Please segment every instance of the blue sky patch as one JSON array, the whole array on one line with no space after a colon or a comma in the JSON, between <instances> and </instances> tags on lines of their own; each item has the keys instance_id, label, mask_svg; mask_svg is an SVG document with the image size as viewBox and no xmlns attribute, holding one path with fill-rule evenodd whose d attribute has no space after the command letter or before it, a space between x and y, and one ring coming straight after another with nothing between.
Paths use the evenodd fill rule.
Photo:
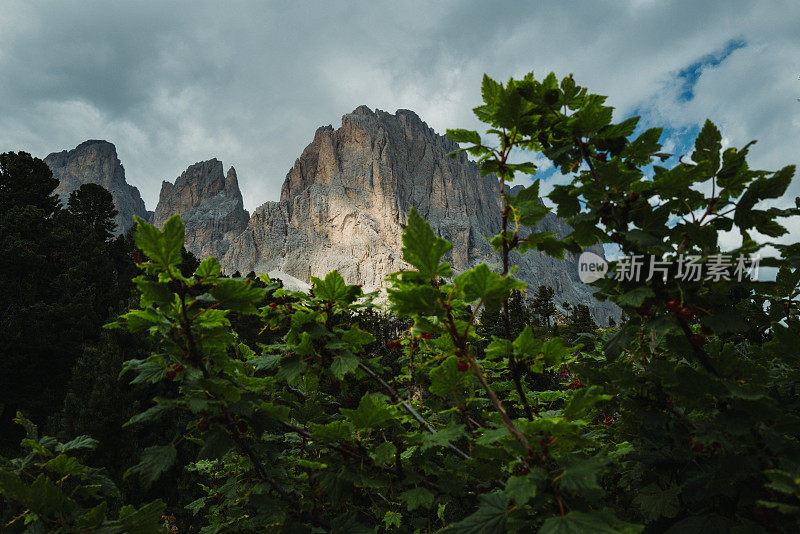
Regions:
<instances>
[{"instance_id":1,"label":"blue sky patch","mask_svg":"<svg viewBox=\"0 0 800 534\"><path fill-rule=\"evenodd\" d=\"M747 45L746 41L742 39L735 39L730 41L720 50L706 55L677 73L677 78L682 81L681 91L678 96L678 100L685 102L691 100L694 96L694 88L702 72L705 68L718 66L736 50L743 48Z\"/></svg>"}]
</instances>

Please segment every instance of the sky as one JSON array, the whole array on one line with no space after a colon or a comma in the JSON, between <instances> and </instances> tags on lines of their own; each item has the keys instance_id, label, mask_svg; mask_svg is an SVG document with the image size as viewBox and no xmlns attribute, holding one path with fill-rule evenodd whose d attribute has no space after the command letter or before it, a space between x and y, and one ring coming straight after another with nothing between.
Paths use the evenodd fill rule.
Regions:
<instances>
[{"instance_id":1,"label":"sky","mask_svg":"<svg viewBox=\"0 0 800 534\"><path fill-rule=\"evenodd\" d=\"M215 157L237 170L246 208L252 210L263 202L278 199L284 177L320 125L341 125L341 116L363 104L387 111L410 108L440 134L448 128L479 128L471 110L480 103L480 83L484 72L501 81L533 71L539 80L552 70L560 77L573 73L576 82L608 97L618 120L635 114L642 115L641 127L663 126L665 150L687 155L701 124L709 117L721 128L726 146L739 146L758 138L751 152L751 167L775 170L800 159L800 2L684 1L498 2L494 1L356 2L144 2L1 0L0 5L0 152L23 150L39 157L76 146L86 139L105 139L115 144L129 183L139 187L148 209L154 210L162 180L173 181L190 164ZM544 192L568 180L539 160ZM800 195L800 178L789 193ZM800 234L800 224L793 224L795 236Z\"/></svg>"}]
</instances>

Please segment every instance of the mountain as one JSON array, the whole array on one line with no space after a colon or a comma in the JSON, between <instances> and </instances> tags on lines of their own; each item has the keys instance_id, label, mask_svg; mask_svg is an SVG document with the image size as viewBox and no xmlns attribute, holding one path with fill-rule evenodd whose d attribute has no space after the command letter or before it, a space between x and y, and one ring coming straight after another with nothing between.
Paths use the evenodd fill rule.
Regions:
<instances>
[{"instance_id":1,"label":"mountain","mask_svg":"<svg viewBox=\"0 0 800 534\"><path fill-rule=\"evenodd\" d=\"M186 247L202 259L211 256L222 258L226 253L232 240L244 231L248 223L249 215L244 207L235 169L231 167L224 175L222 163L216 159L193 164L177 178L174 184L164 181L153 217L153 223L160 227L173 214L180 213L185 226L186 240Z\"/></svg>"},{"instance_id":2,"label":"mountain","mask_svg":"<svg viewBox=\"0 0 800 534\"><path fill-rule=\"evenodd\" d=\"M186 228L186 247L199 257L217 256L226 273L253 271L280 278L291 288L306 289L311 276L321 276L336 268L349 283L361 283L366 290L381 288L386 275L406 267L401 254L403 229L412 206L427 220L435 232L455 245L445 258L458 273L483 262L497 266L501 260L487 239L501 231L501 199L499 183L495 176L481 178L478 166L463 154L454 159L446 155L459 147L452 140L435 132L412 111L400 109L394 114L361 106L343 117L341 127L322 126L285 177L279 201L265 202L250 215L244 208L235 169L224 170L217 158L193 164L173 182L164 181L152 220L159 227L172 215L180 212ZM146 214L137 189L127 184L113 145L102 141L87 141L72 151L51 154L46 160L60 182L59 191L62 195L88 181L105 185L113 194L125 229L132 223L132 214ZM594 300L591 288L578 280L577 256L568 253L562 262L534 250L522 256L514 252L510 260L519 267L515 275L529 284L532 293L541 283L555 289L555 302L587 303L598 323L606 324L609 317L619 318L619 310L611 304ZM520 233L551 231L562 237L571 232L570 227L551 213L535 228L522 228ZM599 245L587 249L603 257L603 248ZM509 190L515 195L521 185Z\"/></svg>"},{"instance_id":3,"label":"mountain","mask_svg":"<svg viewBox=\"0 0 800 534\"><path fill-rule=\"evenodd\" d=\"M226 271L284 273L302 281L337 269L349 283L362 283L367 290L381 287L387 274L406 267L401 256L401 235L412 205L429 223L435 232L455 244L446 258L458 273L482 262L497 264L500 260L487 239L499 232L501 225L501 199L498 179L491 176L481 178L478 166L461 154L456 160L446 155L459 147L448 138L437 134L412 111L400 110L392 114L362 106L342 118L341 128L321 127L287 175L282 187L280 202L267 202L256 209L243 232L232 240L221 262ZM568 253L564 262L535 251L522 256L515 254L511 260L520 267L516 274L534 289L541 284L553 286L558 302L591 303L592 314L604 324L619 312L613 305L594 301L591 289L578 280L577 257ZM534 229L523 229L523 235L533 231L553 231L562 237L572 230L551 213ZM589 249L602 257L603 249L598 245Z\"/></svg>"},{"instance_id":4,"label":"mountain","mask_svg":"<svg viewBox=\"0 0 800 534\"><path fill-rule=\"evenodd\" d=\"M115 207L119 213L115 220L117 224L116 234L122 233L134 225L133 214L148 220L149 216L138 189L126 182L124 169L117 155L116 148L112 143L100 140L90 140L82 143L72 150L52 153L43 159L59 182L55 191L66 206L70 193L86 183L93 183L105 187L112 195Z\"/></svg>"}]
</instances>

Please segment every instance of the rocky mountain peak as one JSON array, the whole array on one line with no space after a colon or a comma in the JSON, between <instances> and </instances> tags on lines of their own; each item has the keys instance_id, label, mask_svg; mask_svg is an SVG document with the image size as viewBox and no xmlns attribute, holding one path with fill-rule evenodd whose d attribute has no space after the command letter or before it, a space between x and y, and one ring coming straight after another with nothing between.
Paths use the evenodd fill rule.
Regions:
<instances>
[{"instance_id":1,"label":"rocky mountain peak","mask_svg":"<svg viewBox=\"0 0 800 534\"><path fill-rule=\"evenodd\" d=\"M411 207L416 208L437 234L455 244L446 258L460 272L484 261L495 266L500 260L487 239L499 232L501 224L501 200L499 183L494 176L480 177L479 167L462 155L453 160L446 155L458 147L451 139L438 134L411 111L399 110L393 114L360 106L342 117L341 128L320 127L285 178L279 202L267 202L255 211L243 233L233 240L221 262L227 271L278 273L303 281L337 269L349 283L362 283L366 289L381 288L388 274L406 267L401 256L403 227ZM530 284L533 292L541 283L554 287L559 302L592 302L592 289L578 281L577 258L570 256L563 262L536 252L511 258L519 267L518 276ZM551 214L538 227L522 231L552 231L565 236L571 229ZM592 306L595 317L603 322L615 312L609 304L596 303ZM602 246L592 249L602 255Z\"/></svg>"},{"instance_id":2,"label":"rocky mountain peak","mask_svg":"<svg viewBox=\"0 0 800 534\"><path fill-rule=\"evenodd\" d=\"M402 260L402 232L412 206L429 222L436 234L454 243L446 258L458 273L483 262L496 267L500 259L487 239L500 231L502 198L496 176L481 177L479 167L463 154L454 159L446 156L459 145L430 128L414 111L397 110L394 114L362 105L342 117L341 127L321 126L285 177L279 201L263 203L251 216L244 209L236 171L231 167L225 174L222 162L215 158L191 165L173 181L164 181L152 221L160 227L172 215L180 213L185 226L187 248L201 258L218 257L226 273L254 271L281 278L291 287L306 287L311 277L338 270L349 283L361 283L366 290L382 288L387 274L408 267ZM588 303L596 320L603 323L620 312L611 304L594 301L591 288L578 280L577 257L567 253L564 262L535 251L521 256L515 253L510 260L518 267L517 276L529 284L531 294L543 283L554 288L556 302ZM101 141L87 141L72 151L49 155L47 160L65 191L88 181L101 184L113 192L134 190L143 214L145 208L136 190L124 183L124 172L112 144ZM523 228L521 233L552 231L563 237L572 230L552 213L534 228ZM509 191L515 196L523 186L515 184ZM589 249L603 256L600 245Z\"/></svg>"},{"instance_id":3,"label":"rocky mountain peak","mask_svg":"<svg viewBox=\"0 0 800 534\"><path fill-rule=\"evenodd\" d=\"M54 177L60 181L56 191L65 206L70 193L86 183L93 183L103 186L111 193L115 206L119 213L115 220L118 234L124 232L134 224L134 214L147 220L148 214L138 189L126 182L124 169L118 157L115 145L105 140L87 140L71 150L52 153L43 160L50 168Z\"/></svg>"},{"instance_id":4,"label":"rocky mountain peak","mask_svg":"<svg viewBox=\"0 0 800 534\"><path fill-rule=\"evenodd\" d=\"M171 216L180 213L186 229L186 248L203 258L210 256L222 257L227 250L230 240L244 230L250 217L243 207L243 201L235 169L231 166L226 175L223 171L223 163L215 158L190 165L173 183L167 181L163 181L158 203L153 216L153 223L160 227Z\"/></svg>"}]
</instances>

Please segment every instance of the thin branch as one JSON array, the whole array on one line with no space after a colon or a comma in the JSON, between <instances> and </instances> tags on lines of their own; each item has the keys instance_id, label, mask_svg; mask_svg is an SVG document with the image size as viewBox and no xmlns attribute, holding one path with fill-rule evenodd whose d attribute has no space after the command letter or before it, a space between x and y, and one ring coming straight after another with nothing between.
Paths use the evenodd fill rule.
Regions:
<instances>
[{"instance_id":1,"label":"thin branch","mask_svg":"<svg viewBox=\"0 0 800 534\"><path fill-rule=\"evenodd\" d=\"M436 430L407 402L400 397L396 390L362 362L358 366L367 373L372 378L377 382L387 391L394 401L400 403L412 416L416 420L431 434L436 434ZM470 461L471 457L453 444L448 443L448 447L459 456L463 459Z\"/></svg>"}]
</instances>

